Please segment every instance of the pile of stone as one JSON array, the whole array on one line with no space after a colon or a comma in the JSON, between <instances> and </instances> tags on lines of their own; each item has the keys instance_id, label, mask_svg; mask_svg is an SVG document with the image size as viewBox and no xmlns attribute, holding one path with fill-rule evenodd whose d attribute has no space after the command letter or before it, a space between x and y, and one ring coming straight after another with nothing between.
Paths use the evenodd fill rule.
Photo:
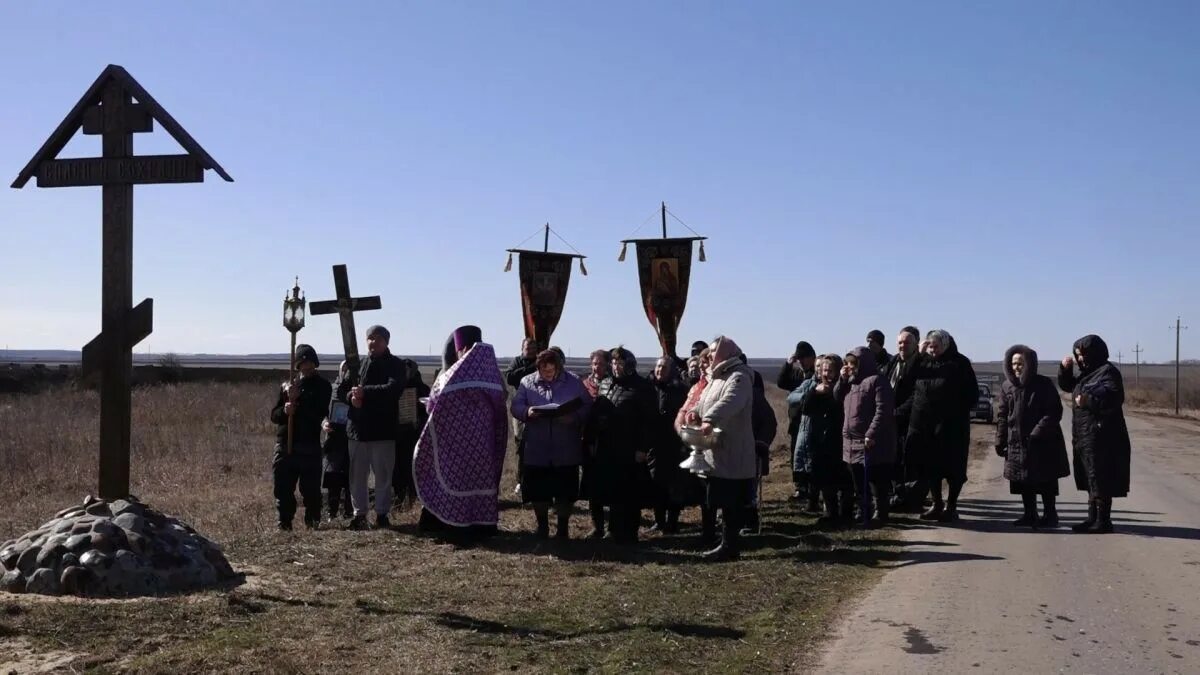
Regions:
<instances>
[{"instance_id":1,"label":"pile of stone","mask_svg":"<svg viewBox=\"0 0 1200 675\"><path fill-rule=\"evenodd\" d=\"M81 505L65 509L37 530L0 546L0 590L16 593L63 594L96 597L123 597L155 595L208 588L233 578L235 574L218 545L198 534L189 526L143 505L134 498L106 501L88 496Z\"/></svg>"}]
</instances>

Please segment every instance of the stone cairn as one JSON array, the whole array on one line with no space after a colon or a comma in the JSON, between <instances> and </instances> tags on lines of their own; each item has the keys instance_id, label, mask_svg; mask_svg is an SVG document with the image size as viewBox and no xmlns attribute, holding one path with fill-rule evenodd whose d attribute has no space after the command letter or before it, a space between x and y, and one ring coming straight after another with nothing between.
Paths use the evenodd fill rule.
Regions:
<instances>
[{"instance_id":1,"label":"stone cairn","mask_svg":"<svg viewBox=\"0 0 1200 675\"><path fill-rule=\"evenodd\" d=\"M143 505L133 497L123 500L104 501L88 496L81 505L65 509L40 528L0 547L0 589L13 593L61 594L95 597L149 596L208 588L235 577L235 573L218 545L198 534L189 526Z\"/></svg>"}]
</instances>

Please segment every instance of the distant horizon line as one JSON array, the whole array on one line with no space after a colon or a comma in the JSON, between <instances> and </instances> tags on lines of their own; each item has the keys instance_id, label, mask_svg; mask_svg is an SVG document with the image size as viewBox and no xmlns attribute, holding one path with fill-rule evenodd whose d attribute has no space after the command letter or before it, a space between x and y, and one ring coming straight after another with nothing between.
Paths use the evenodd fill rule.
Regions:
<instances>
[{"instance_id":1,"label":"distant horizon line","mask_svg":"<svg viewBox=\"0 0 1200 675\"><path fill-rule=\"evenodd\" d=\"M282 352L237 354L201 352L136 352L132 355L135 362L157 361L167 356L171 356L209 360L227 359L231 360L287 363L287 354ZM72 363L81 362L81 351L65 349L4 349L0 362L8 363L28 363L35 364L43 360L55 362L68 361ZM405 354L395 353L397 357L416 359L440 359L441 354ZM749 361L758 363L769 362L781 363L787 359L789 355L776 357L751 357ZM325 362L340 362L345 356L339 353L318 353L318 357ZM1141 361L1139 365L1156 366L1169 366L1174 365L1173 361ZM1200 359L1181 359L1180 366L1193 366L1200 365ZM972 363L985 364L1001 364L1000 360L976 361ZM1049 364L1058 363L1056 359L1039 359L1039 363ZM498 360L513 359L515 355L497 355ZM586 361L586 356L568 357L569 360ZM1133 366L1139 363L1120 361L1119 366Z\"/></svg>"}]
</instances>

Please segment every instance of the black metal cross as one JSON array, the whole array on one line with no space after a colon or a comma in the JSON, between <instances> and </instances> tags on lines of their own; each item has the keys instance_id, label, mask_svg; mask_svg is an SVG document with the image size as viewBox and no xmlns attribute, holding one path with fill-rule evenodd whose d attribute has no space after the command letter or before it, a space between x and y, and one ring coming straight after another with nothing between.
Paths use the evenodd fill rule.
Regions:
<instances>
[{"instance_id":1,"label":"black metal cross","mask_svg":"<svg viewBox=\"0 0 1200 675\"><path fill-rule=\"evenodd\" d=\"M318 301L309 304L310 314L314 315L339 314L345 358L350 378L357 378L359 370L359 355L357 345L357 337L353 313L357 311L378 310L382 308L380 295L356 298L352 297L350 293L346 264L333 265L336 300Z\"/></svg>"}]
</instances>

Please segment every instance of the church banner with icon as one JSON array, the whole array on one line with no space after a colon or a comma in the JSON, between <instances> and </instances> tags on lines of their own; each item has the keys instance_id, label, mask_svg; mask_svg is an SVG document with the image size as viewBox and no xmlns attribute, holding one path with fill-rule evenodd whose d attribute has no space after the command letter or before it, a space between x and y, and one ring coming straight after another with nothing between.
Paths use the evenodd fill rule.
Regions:
<instances>
[{"instance_id":1,"label":"church banner with icon","mask_svg":"<svg viewBox=\"0 0 1200 675\"><path fill-rule=\"evenodd\" d=\"M541 350L547 348L563 312L572 270L574 256L567 254L526 251L519 251L519 272L523 319L525 336L534 339Z\"/></svg>"},{"instance_id":2,"label":"church banner with icon","mask_svg":"<svg viewBox=\"0 0 1200 675\"><path fill-rule=\"evenodd\" d=\"M678 328L685 310L691 273L693 244L698 238L666 238L627 241L635 244L644 311L650 323L656 332L664 355L676 356Z\"/></svg>"}]
</instances>

